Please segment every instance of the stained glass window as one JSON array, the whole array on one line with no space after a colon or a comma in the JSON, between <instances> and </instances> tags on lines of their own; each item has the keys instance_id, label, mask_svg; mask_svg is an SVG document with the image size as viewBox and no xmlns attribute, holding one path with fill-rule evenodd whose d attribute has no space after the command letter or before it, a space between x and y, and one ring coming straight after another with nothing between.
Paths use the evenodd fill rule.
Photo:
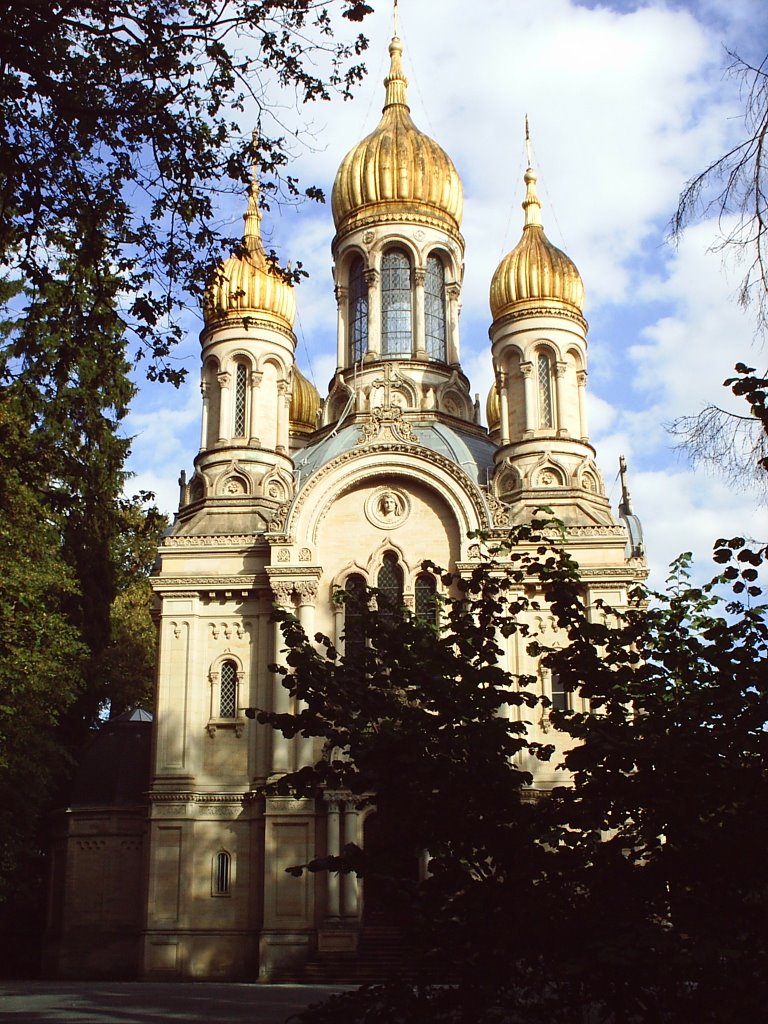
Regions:
<instances>
[{"instance_id":1,"label":"stained glass window","mask_svg":"<svg viewBox=\"0 0 768 1024\"><path fill-rule=\"evenodd\" d=\"M236 718L237 688L237 669L235 663L231 661L226 661L221 665L220 678L219 711L220 718Z\"/></svg>"},{"instance_id":2,"label":"stained glass window","mask_svg":"<svg viewBox=\"0 0 768 1024\"><path fill-rule=\"evenodd\" d=\"M391 250L383 255L381 277L381 305L382 357L411 354L412 346L411 273L409 260L405 253L399 250Z\"/></svg>"},{"instance_id":3,"label":"stained glass window","mask_svg":"<svg viewBox=\"0 0 768 1024\"><path fill-rule=\"evenodd\" d=\"M246 399L247 369L244 364L238 362L236 370L234 412L234 437L245 437L246 409Z\"/></svg>"},{"instance_id":4,"label":"stained glass window","mask_svg":"<svg viewBox=\"0 0 768 1024\"><path fill-rule=\"evenodd\" d=\"M436 585L434 577L428 574L423 574L417 577L415 584L415 617L420 621L434 624L436 620Z\"/></svg>"},{"instance_id":5,"label":"stained glass window","mask_svg":"<svg viewBox=\"0 0 768 1024\"><path fill-rule=\"evenodd\" d=\"M429 256L427 260L425 288L425 339L428 358L445 362L447 358L446 349L446 313L445 290L445 272L441 260L433 256Z\"/></svg>"},{"instance_id":6,"label":"stained glass window","mask_svg":"<svg viewBox=\"0 0 768 1024\"><path fill-rule=\"evenodd\" d=\"M349 277L348 314L351 362L359 362L367 352L368 344L368 289L364 274L364 264L362 258L358 256L352 260Z\"/></svg>"},{"instance_id":7,"label":"stained glass window","mask_svg":"<svg viewBox=\"0 0 768 1024\"><path fill-rule=\"evenodd\" d=\"M539 353L537 367L539 399L539 425L543 428L552 428L554 424L552 389L552 374L551 359L547 354Z\"/></svg>"}]
</instances>

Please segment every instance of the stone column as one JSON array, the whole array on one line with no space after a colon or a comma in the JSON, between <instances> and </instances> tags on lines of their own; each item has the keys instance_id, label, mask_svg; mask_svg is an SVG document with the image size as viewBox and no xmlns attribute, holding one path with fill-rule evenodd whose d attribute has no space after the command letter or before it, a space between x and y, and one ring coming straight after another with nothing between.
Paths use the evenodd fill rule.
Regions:
<instances>
[{"instance_id":1,"label":"stone column","mask_svg":"<svg viewBox=\"0 0 768 1024\"><path fill-rule=\"evenodd\" d=\"M201 434L200 449L202 451L207 448L208 425L209 410L210 388L208 381L202 380L200 386L202 401Z\"/></svg>"},{"instance_id":2,"label":"stone column","mask_svg":"<svg viewBox=\"0 0 768 1024\"><path fill-rule=\"evenodd\" d=\"M497 388L499 396L500 410L500 443L502 446L510 443L509 399L509 390L510 376L507 371L502 370L497 373Z\"/></svg>"},{"instance_id":3,"label":"stone column","mask_svg":"<svg viewBox=\"0 0 768 1024\"><path fill-rule=\"evenodd\" d=\"M226 443L229 439L231 435L231 417L232 413L231 402L231 388L232 376L229 372L221 371L217 375L220 391L219 419L218 430L218 439L221 444Z\"/></svg>"},{"instance_id":4,"label":"stone column","mask_svg":"<svg viewBox=\"0 0 768 1024\"><path fill-rule=\"evenodd\" d=\"M257 392L263 378L263 372L251 371L250 375L249 436L249 446L255 447L259 447L261 442L258 433L257 411L258 413Z\"/></svg>"},{"instance_id":5,"label":"stone column","mask_svg":"<svg viewBox=\"0 0 768 1024\"><path fill-rule=\"evenodd\" d=\"M352 872L342 875L344 917L356 919L359 917L359 898L358 877ZM358 814L357 803L349 798L345 803L343 839L345 846L353 843L358 844Z\"/></svg>"},{"instance_id":6,"label":"stone column","mask_svg":"<svg viewBox=\"0 0 768 1024\"><path fill-rule=\"evenodd\" d=\"M425 294L426 272L424 268L417 268L412 271L414 286L414 312L413 353L417 359L427 360L425 325Z\"/></svg>"},{"instance_id":7,"label":"stone column","mask_svg":"<svg viewBox=\"0 0 768 1024\"><path fill-rule=\"evenodd\" d=\"M272 774L284 774L292 769L292 742L278 730L273 730L273 743ZM284 676L276 673L273 680L273 691L272 710L279 714L287 714L291 712L291 697L288 691L283 685ZM291 611L293 583L272 583L272 587L278 607ZM274 663L285 665L285 655L282 651L284 640L280 623L274 623Z\"/></svg>"},{"instance_id":8,"label":"stone column","mask_svg":"<svg viewBox=\"0 0 768 1024\"><path fill-rule=\"evenodd\" d=\"M315 630L315 604L317 596L318 585L315 580L298 582L295 588L299 596L298 619L311 643ZM308 737L298 734L296 738L296 768L314 764L314 737ZM298 713L306 709L306 704L299 700L297 708Z\"/></svg>"},{"instance_id":9,"label":"stone column","mask_svg":"<svg viewBox=\"0 0 768 1024\"><path fill-rule=\"evenodd\" d=\"M338 792L326 791L323 796L327 806L327 855L332 856L337 856L341 853L340 836L340 806ZM337 920L340 916L340 876L338 872L327 871L327 917Z\"/></svg>"},{"instance_id":10,"label":"stone column","mask_svg":"<svg viewBox=\"0 0 768 1024\"><path fill-rule=\"evenodd\" d=\"M277 416L277 435L276 452L287 452L289 445L289 419L290 411L291 389L288 381L283 380L278 383Z\"/></svg>"},{"instance_id":11,"label":"stone column","mask_svg":"<svg viewBox=\"0 0 768 1024\"><path fill-rule=\"evenodd\" d=\"M368 291L368 354L374 358L379 358L381 351L381 305L380 272L375 268L367 268L364 273Z\"/></svg>"},{"instance_id":12,"label":"stone column","mask_svg":"<svg viewBox=\"0 0 768 1024\"><path fill-rule=\"evenodd\" d=\"M537 422L536 411L536 397L534 377L534 367L532 362L524 362L520 364L520 371L523 378L524 390L524 429L527 434L535 428Z\"/></svg>"},{"instance_id":13,"label":"stone column","mask_svg":"<svg viewBox=\"0 0 768 1024\"><path fill-rule=\"evenodd\" d=\"M588 441L588 429L586 413L586 392L587 370L577 370L579 425L579 435L582 441Z\"/></svg>"},{"instance_id":14,"label":"stone column","mask_svg":"<svg viewBox=\"0 0 768 1024\"><path fill-rule=\"evenodd\" d=\"M460 364L459 320L461 287L457 282L446 286L447 314L447 359L450 364Z\"/></svg>"},{"instance_id":15,"label":"stone column","mask_svg":"<svg viewBox=\"0 0 768 1024\"><path fill-rule=\"evenodd\" d=\"M565 394L565 377L567 366L566 362L560 361L555 362L555 394L554 425L559 435L563 433L568 434L567 419L567 410Z\"/></svg>"},{"instance_id":16,"label":"stone column","mask_svg":"<svg viewBox=\"0 0 768 1024\"><path fill-rule=\"evenodd\" d=\"M349 314L348 293L348 288L338 284L335 289L335 295L337 303L337 371L352 363L353 355L349 349L349 337L348 318Z\"/></svg>"}]
</instances>

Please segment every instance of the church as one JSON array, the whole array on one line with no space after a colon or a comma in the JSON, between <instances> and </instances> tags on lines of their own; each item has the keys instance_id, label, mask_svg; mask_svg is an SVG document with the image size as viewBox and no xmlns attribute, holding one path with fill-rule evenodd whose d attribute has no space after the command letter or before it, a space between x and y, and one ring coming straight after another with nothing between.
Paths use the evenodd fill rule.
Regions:
<instances>
[{"instance_id":1,"label":"church","mask_svg":"<svg viewBox=\"0 0 768 1024\"><path fill-rule=\"evenodd\" d=\"M365 892L354 877L287 874L285 868L366 840L366 814L341 792L321 792L315 800L262 796L263 783L322 756L321 746L300 736L289 740L245 714L247 708L291 712L291 697L268 667L281 658L282 635L271 619L275 605L295 613L309 635L321 631L344 648L344 604L334 596L367 585L386 588L417 615L433 614L441 581L421 568L425 557L456 572L468 571L480 556L473 531L501 537L543 504L564 523L566 546L580 565L588 603L624 606L628 589L646 577L640 528L626 490L617 516L609 504L586 423L587 343L583 282L575 265L544 233L535 170L525 170L521 240L500 262L490 283L489 348L495 381L485 408L486 427L461 365L460 316L464 259L462 182L450 158L410 117L400 38L391 38L382 120L342 159L333 188L333 273L338 310L337 367L324 398L295 363L296 290L270 265L262 244L257 182L247 198L243 247L218 268L205 294L201 354L201 442L189 479L182 473L178 514L161 547L154 578L160 639L155 715L136 712L107 724L84 763L69 807L58 815L46 969L59 977L136 977L159 980L277 980L323 953L355 954L366 924ZM513 636L504 655L510 673L533 673L556 708L569 699ZM539 790L555 784L555 760L530 766ZM544 711L530 727L553 741Z\"/></svg>"}]
</instances>

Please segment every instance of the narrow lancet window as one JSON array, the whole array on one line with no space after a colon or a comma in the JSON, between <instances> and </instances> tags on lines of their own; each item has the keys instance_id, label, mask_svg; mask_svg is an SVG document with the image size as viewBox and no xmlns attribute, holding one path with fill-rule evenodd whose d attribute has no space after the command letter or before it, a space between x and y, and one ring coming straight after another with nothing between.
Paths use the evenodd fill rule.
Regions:
<instances>
[{"instance_id":1,"label":"narrow lancet window","mask_svg":"<svg viewBox=\"0 0 768 1024\"><path fill-rule=\"evenodd\" d=\"M560 711L568 710L570 701L570 694L564 687L557 673L553 673L551 677L551 698L553 710Z\"/></svg>"},{"instance_id":2,"label":"narrow lancet window","mask_svg":"<svg viewBox=\"0 0 768 1024\"><path fill-rule=\"evenodd\" d=\"M348 316L350 347L350 356L353 363L361 361L368 349L368 291L363 260L358 256L352 260L349 277Z\"/></svg>"},{"instance_id":3,"label":"narrow lancet window","mask_svg":"<svg viewBox=\"0 0 768 1024\"><path fill-rule=\"evenodd\" d=\"M344 645L345 656L349 660L357 660L363 653L366 640L365 631L363 602L365 598L366 585L363 577L358 574L353 574L347 579L345 587L346 600L345 606Z\"/></svg>"},{"instance_id":4,"label":"narrow lancet window","mask_svg":"<svg viewBox=\"0 0 768 1024\"><path fill-rule=\"evenodd\" d=\"M434 256L429 256L427 260L425 286L425 337L427 354L430 359L444 362L447 360L446 329L445 273L442 261Z\"/></svg>"},{"instance_id":5,"label":"narrow lancet window","mask_svg":"<svg viewBox=\"0 0 768 1024\"><path fill-rule=\"evenodd\" d=\"M389 357L411 353L412 347L411 269L407 255L399 250L391 250L383 255L381 278L381 307L382 357Z\"/></svg>"},{"instance_id":6,"label":"narrow lancet window","mask_svg":"<svg viewBox=\"0 0 768 1024\"><path fill-rule=\"evenodd\" d=\"M235 718L237 703L237 667L233 661L224 661L221 667L220 676L219 711L219 718Z\"/></svg>"},{"instance_id":7,"label":"narrow lancet window","mask_svg":"<svg viewBox=\"0 0 768 1024\"><path fill-rule=\"evenodd\" d=\"M225 851L221 851L216 854L214 861L213 882L213 891L214 895L228 895L230 891L231 863L231 858L229 853Z\"/></svg>"},{"instance_id":8,"label":"narrow lancet window","mask_svg":"<svg viewBox=\"0 0 768 1024\"><path fill-rule=\"evenodd\" d=\"M552 362L547 354L539 353L537 366L539 401L539 425L543 428L552 428L554 424L552 377Z\"/></svg>"},{"instance_id":9,"label":"narrow lancet window","mask_svg":"<svg viewBox=\"0 0 768 1024\"><path fill-rule=\"evenodd\" d=\"M236 368L234 406L234 427L233 436L238 437L244 437L246 425L247 385L247 369L244 364L238 363Z\"/></svg>"},{"instance_id":10,"label":"narrow lancet window","mask_svg":"<svg viewBox=\"0 0 768 1024\"><path fill-rule=\"evenodd\" d=\"M377 580L379 619L389 623L394 623L398 617L403 601L403 573L396 554L388 551L384 556Z\"/></svg>"},{"instance_id":11,"label":"narrow lancet window","mask_svg":"<svg viewBox=\"0 0 768 1024\"><path fill-rule=\"evenodd\" d=\"M436 596L436 583L434 577L426 573L418 576L415 583L414 608L416 619L425 623L435 624L437 607Z\"/></svg>"}]
</instances>

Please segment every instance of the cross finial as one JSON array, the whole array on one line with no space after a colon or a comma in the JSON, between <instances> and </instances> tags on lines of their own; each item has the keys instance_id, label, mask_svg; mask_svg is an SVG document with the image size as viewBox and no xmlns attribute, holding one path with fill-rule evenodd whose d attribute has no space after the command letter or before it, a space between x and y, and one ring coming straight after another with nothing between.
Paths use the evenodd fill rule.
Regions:
<instances>
[{"instance_id":1,"label":"cross finial","mask_svg":"<svg viewBox=\"0 0 768 1024\"><path fill-rule=\"evenodd\" d=\"M399 37L399 5L398 0L394 0L393 7L393 34L395 37Z\"/></svg>"},{"instance_id":2,"label":"cross finial","mask_svg":"<svg viewBox=\"0 0 768 1024\"><path fill-rule=\"evenodd\" d=\"M526 112L525 119L525 139L527 162L528 168L532 167L532 158L531 145L528 114Z\"/></svg>"}]
</instances>

